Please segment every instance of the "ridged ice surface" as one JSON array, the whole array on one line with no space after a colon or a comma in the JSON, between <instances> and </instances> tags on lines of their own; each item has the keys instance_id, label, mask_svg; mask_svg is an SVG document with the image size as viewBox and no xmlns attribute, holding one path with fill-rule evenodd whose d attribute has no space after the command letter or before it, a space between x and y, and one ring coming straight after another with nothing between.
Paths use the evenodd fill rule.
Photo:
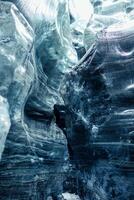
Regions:
<instances>
[{"instance_id":1,"label":"ridged ice surface","mask_svg":"<svg viewBox=\"0 0 134 200\"><path fill-rule=\"evenodd\" d=\"M134 174L134 79L134 11L134 0L19 0L1 1L0 0L0 200L133 200Z\"/></svg>"},{"instance_id":2,"label":"ridged ice surface","mask_svg":"<svg viewBox=\"0 0 134 200\"><path fill-rule=\"evenodd\" d=\"M23 107L31 85L33 77L34 68L30 62L30 58L32 49L34 33L30 27L26 22L24 18L15 7L14 5L10 4L6 4L1 3L0 8L1 12L0 13L0 96L0 107L1 113L0 115L1 137L0 137L3 144L1 144L1 148L3 148L4 142L9 130L11 121L15 120L20 120L22 119L21 115L23 111ZM29 77L26 75L28 72L33 76ZM1 155L1 150L0 153ZM10 119L11 116L11 120Z\"/></svg>"},{"instance_id":3,"label":"ridged ice surface","mask_svg":"<svg viewBox=\"0 0 134 200\"><path fill-rule=\"evenodd\" d=\"M1 97L1 102L0 107L1 111L0 116L0 123L1 131L0 140L1 146L0 153L2 153L5 139L8 133L5 148L0 165L0 198L4 200L9 199L46 199L50 193L59 193L62 187L62 185L59 180L64 181L64 175L62 175L67 168L65 164L67 157L68 157L65 137L59 128L56 126L53 111L53 100L55 96L48 87L45 73L42 69L40 60L36 59L38 49L36 49L36 36L33 29L24 17L12 3L0 2L0 61L1 83L0 87ZM46 98L47 100L47 104L45 104ZM11 128L10 125L10 120L11 122Z\"/></svg>"},{"instance_id":4,"label":"ridged ice surface","mask_svg":"<svg viewBox=\"0 0 134 200\"><path fill-rule=\"evenodd\" d=\"M97 0L93 0L92 3L94 7L94 15L92 15L92 17L87 26L85 29L84 36L84 45L86 49L89 49L93 44L96 40L97 33L113 24L125 23L126 21L126 24L129 20L133 19L134 13L133 11L134 7L134 1L132 0L103 0L105 1Z\"/></svg>"},{"instance_id":5,"label":"ridged ice surface","mask_svg":"<svg viewBox=\"0 0 134 200\"><path fill-rule=\"evenodd\" d=\"M134 137L133 133L134 127L134 102L133 100L134 96L133 92L134 72L133 68L134 60L134 23L132 20L130 23L112 26L98 34L98 39L91 50L87 52L85 56L78 65L67 77L65 81L66 85L63 89L63 94L66 107L64 108L65 114L65 123L64 129L70 148L71 161L81 170L85 170L90 177L94 177L90 184L98 184L98 195L95 199L133 199L133 186L134 182L133 178L134 162L134 144ZM94 199L93 193L91 196L91 185L87 185L87 189L85 195L89 199ZM84 178L87 180L86 174Z\"/></svg>"}]
</instances>

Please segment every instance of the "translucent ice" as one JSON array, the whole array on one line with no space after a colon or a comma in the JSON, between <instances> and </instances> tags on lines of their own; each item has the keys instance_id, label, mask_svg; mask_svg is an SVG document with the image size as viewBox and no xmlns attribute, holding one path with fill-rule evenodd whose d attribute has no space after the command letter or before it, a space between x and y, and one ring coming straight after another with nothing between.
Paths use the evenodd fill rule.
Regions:
<instances>
[{"instance_id":1,"label":"translucent ice","mask_svg":"<svg viewBox=\"0 0 134 200\"><path fill-rule=\"evenodd\" d=\"M65 73L69 71L76 64L77 60L77 55L73 46L72 43L70 28L70 22L68 4L68 0L41 0L37 1L29 0L28 1L24 0L12 0L17 6L27 19L35 31L35 51L36 55L37 75L39 80L38 85L39 89L36 87L34 91L29 100L29 103L33 105L37 109L41 109L43 104L43 110L48 112L52 112L54 104L58 104L63 103L63 101L59 92L60 83L63 78ZM43 90L45 92L40 92Z\"/></svg>"},{"instance_id":2,"label":"translucent ice","mask_svg":"<svg viewBox=\"0 0 134 200\"><path fill-rule=\"evenodd\" d=\"M3 150L5 140L10 127L10 116L12 121L17 116L18 120L22 120L23 107L32 81L28 76L28 72L34 73L34 70L32 64L30 64L30 53L32 48L33 40L34 35L32 30L24 18L13 4L9 3L2 3L1 1L0 6L0 96L0 106L1 112L0 116L1 136L0 143L1 141L1 147Z\"/></svg>"},{"instance_id":3,"label":"translucent ice","mask_svg":"<svg viewBox=\"0 0 134 200\"><path fill-rule=\"evenodd\" d=\"M30 20L19 11L14 4L0 1L0 78L0 94L2 99L7 99L7 103L0 104L0 108L3 113L0 113L0 125L5 132L0 133L1 141L4 146L5 139L8 132L8 135L0 164L0 197L7 199L31 199L42 198L47 199L50 193L59 193L62 189L62 183L64 179L64 173L68 168L67 162L68 156L65 136L55 123L55 117L53 112L53 108L55 101L59 102L59 91L55 91L59 86L56 80L60 78L59 73L63 76L65 71L72 67L72 62L70 62L72 54L67 54L69 49L63 46L69 43L64 37L63 26L61 21L62 30L54 17L47 23L45 17L43 22L40 23L36 32L36 26L30 22ZM54 7L56 13L60 19L64 21L64 17L62 18L59 16L61 12L57 14L58 7ZM3 116L3 114L8 123L4 128ZM44 67L42 62L48 62ZM48 24L49 29L44 33ZM4 147L1 145L0 154ZM53 72L55 76L53 86L53 78ZM62 40L60 38L60 34L63 34ZM63 8L66 8L65 4L63 2ZM49 45L50 40L53 45ZM56 67L58 72L56 74ZM62 6L60 8L62 11Z\"/></svg>"},{"instance_id":4,"label":"translucent ice","mask_svg":"<svg viewBox=\"0 0 134 200\"><path fill-rule=\"evenodd\" d=\"M133 102L134 94L133 92L134 88L134 71L133 67L134 61L134 21L130 20L127 24L125 22L110 26L98 34L96 42L78 64L75 69L67 75L62 91L64 99L66 105L64 109L64 124L63 129L67 138L71 160L74 165L84 173L87 172L86 176L81 177L83 181L83 187L85 188L86 179L89 173L89 184L86 189L85 195L87 195L87 199L94 199L89 190L93 190L100 199L114 199L114 195L119 200L123 198L126 200L133 196L132 187L127 187L133 184L133 179L129 178L133 175L134 163L134 159L133 155L134 151L134 136L133 132L134 128L134 100ZM92 187L92 181L95 182L98 188L96 192ZM93 176L93 180L91 181L91 176ZM90 171L90 166L93 171Z\"/></svg>"},{"instance_id":5,"label":"translucent ice","mask_svg":"<svg viewBox=\"0 0 134 200\"><path fill-rule=\"evenodd\" d=\"M133 66L134 62L134 28L133 1L111 0L11 0L12 4L2 0L0 4L0 158L0 200L51 200L76 199L81 200L123 200L134 199L133 186L134 130L133 132L134 112L133 104L134 74ZM77 64L77 56L81 59Z\"/></svg>"},{"instance_id":6,"label":"translucent ice","mask_svg":"<svg viewBox=\"0 0 134 200\"><path fill-rule=\"evenodd\" d=\"M85 51L84 44L84 32L86 27L88 23L91 19L93 14L93 7L89 0L80 1L74 0L69 0L69 5L71 18L72 20L71 27L71 31L72 35L73 43L77 52L79 58L80 58L84 55Z\"/></svg>"},{"instance_id":7,"label":"translucent ice","mask_svg":"<svg viewBox=\"0 0 134 200\"><path fill-rule=\"evenodd\" d=\"M3 152L5 145L6 138L9 131L10 125L11 125L9 113L9 106L7 100L1 96L0 97L0 158L1 160L1 156Z\"/></svg>"},{"instance_id":8,"label":"translucent ice","mask_svg":"<svg viewBox=\"0 0 134 200\"><path fill-rule=\"evenodd\" d=\"M84 40L85 48L88 49L89 49L96 40L97 34L98 33L104 29L108 27L113 24L118 24L126 21L126 23L132 19L133 19L134 16L133 11L134 6L133 1L123 0L118 0L116 1L112 0L108 0L106 1L91 1L94 8L94 14L91 20L89 20L89 22L84 34Z\"/></svg>"}]
</instances>

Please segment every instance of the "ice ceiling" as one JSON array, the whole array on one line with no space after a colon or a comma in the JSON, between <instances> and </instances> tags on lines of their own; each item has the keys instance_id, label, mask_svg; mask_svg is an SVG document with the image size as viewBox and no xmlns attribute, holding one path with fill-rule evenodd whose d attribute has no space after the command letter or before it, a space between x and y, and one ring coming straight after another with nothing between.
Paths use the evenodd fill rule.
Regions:
<instances>
[{"instance_id":1,"label":"ice ceiling","mask_svg":"<svg viewBox=\"0 0 134 200\"><path fill-rule=\"evenodd\" d=\"M0 0L0 200L134 200L133 190L134 186L134 0L15 0L5 1Z\"/></svg>"}]
</instances>

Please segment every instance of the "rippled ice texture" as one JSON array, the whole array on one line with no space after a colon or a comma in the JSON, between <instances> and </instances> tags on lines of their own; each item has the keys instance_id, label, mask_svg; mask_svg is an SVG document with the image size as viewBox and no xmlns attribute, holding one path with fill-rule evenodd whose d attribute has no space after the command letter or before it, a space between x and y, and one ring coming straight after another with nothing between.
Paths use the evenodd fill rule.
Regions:
<instances>
[{"instance_id":1,"label":"rippled ice texture","mask_svg":"<svg viewBox=\"0 0 134 200\"><path fill-rule=\"evenodd\" d=\"M0 160L0 200L7 200L127 200L134 200L133 190L134 182L133 174L134 170L134 99L134 72L133 68L134 62L134 4L133 0L27 0L12 0L8 1L0 0L0 7Z\"/></svg>"}]
</instances>

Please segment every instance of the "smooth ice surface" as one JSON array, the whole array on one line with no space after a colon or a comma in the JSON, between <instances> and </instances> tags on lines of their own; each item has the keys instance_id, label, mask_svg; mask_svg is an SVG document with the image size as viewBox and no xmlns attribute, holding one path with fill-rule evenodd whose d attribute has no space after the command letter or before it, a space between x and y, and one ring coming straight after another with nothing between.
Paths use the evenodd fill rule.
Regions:
<instances>
[{"instance_id":1,"label":"smooth ice surface","mask_svg":"<svg viewBox=\"0 0 134 200\"><path fill-rule=\"evenodd\" d=\"M6 99L1 96L0 97L0 158L1 160L1 156L3 152L5 145L6 138L9 131L10 125L11 125L9 113L9 106L7 100L8 99Z\"/></svg>"},{"instance_id":2,"label":"smooth ice surface","mask_svg":"<svg viewBox=\"0 0 134 200\"><path fill-rule=\"evenodd\" d=\"M78 58L80 58L84 55L85 51L84 44L84 32L86 28L88 23L91 19L93 15L93 7L89 0L79 1L79 2L76 0L69 0L69 5L70 15L72 20L71 21L71 31L73 43L77 52L78 56Z\"/></svg>"}]
</instances>

